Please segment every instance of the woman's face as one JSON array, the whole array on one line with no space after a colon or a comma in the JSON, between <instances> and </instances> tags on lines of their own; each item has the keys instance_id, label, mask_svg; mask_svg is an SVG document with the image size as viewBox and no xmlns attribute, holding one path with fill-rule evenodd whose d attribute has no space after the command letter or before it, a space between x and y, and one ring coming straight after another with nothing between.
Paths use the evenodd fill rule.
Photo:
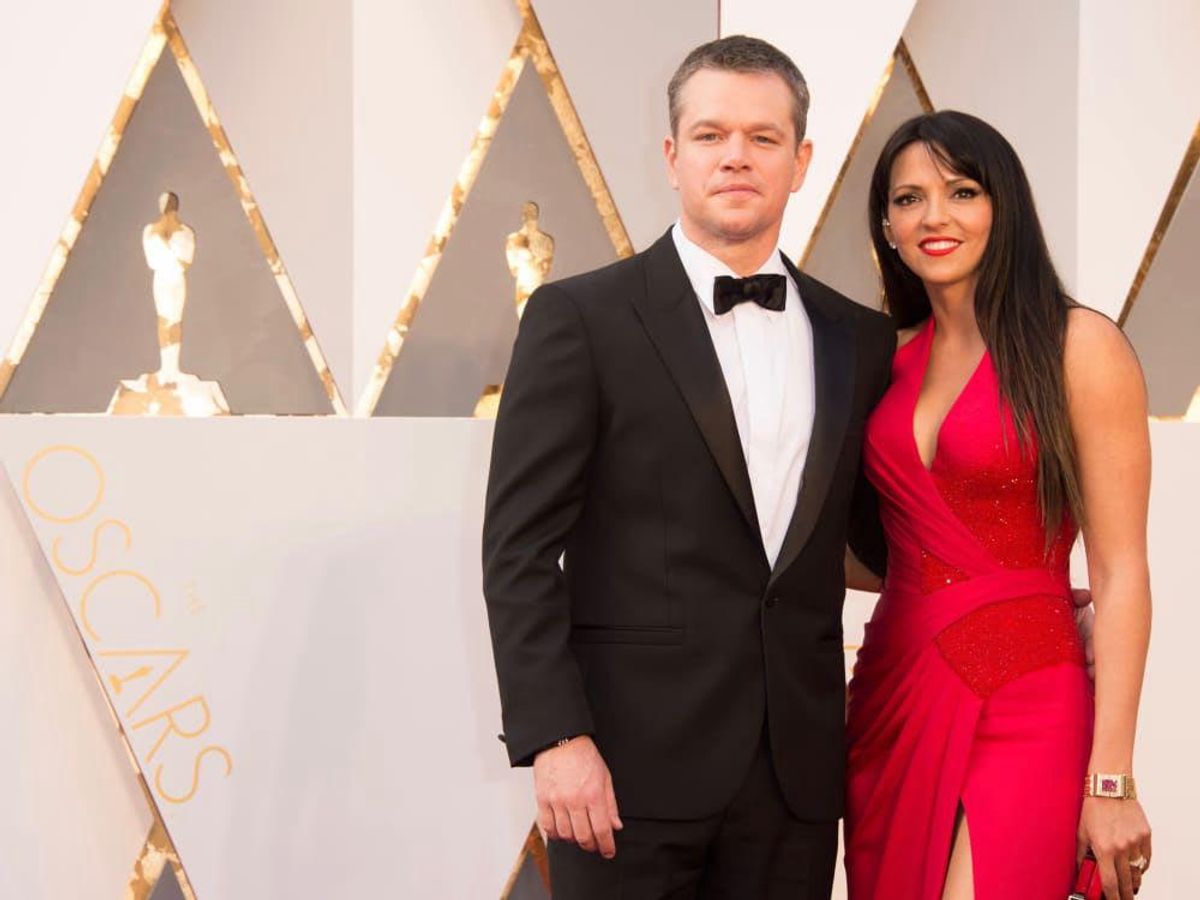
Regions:
<instances>
[{"instance_id":1,"label":"woman's face","mask_svg":"<svg viewBox=\"0 0 1200 900\"><path fill-rule=\"evenodd\" d=\"M913 142L902 151L892 166L884 232L903 262L929 287L947 287L966 282L973 287L988 240L992 223L992 201L978 182L946 168L923 142Z\"/></svg>"}]
</instances>

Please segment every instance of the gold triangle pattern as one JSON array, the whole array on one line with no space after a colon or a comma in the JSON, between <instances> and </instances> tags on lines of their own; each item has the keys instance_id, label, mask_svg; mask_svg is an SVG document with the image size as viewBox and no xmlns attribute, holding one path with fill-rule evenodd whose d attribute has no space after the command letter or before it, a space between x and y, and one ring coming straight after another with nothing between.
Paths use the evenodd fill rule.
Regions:
<instances>
[{"instance_id":1,"label":"gold triangle pattern","mask_svg":"<svg viewBox=\"0 0 1200 900\"><path fill-rule=\"evenodd\" d=\"M624 258L633 254L633 247L604 178L530 0L515 0L522 19L522 27L492 95L487 111L482 119L409 288L407 295L390 329L371 376L356 406L356 415L371 416L378 402L465 203L479 173L521 73L527 63L533 63L609 237L618 255Z\"/></svg>"},{"instance_id":2,"label":"gold triangle pattern","mask_svg":"<svg viewBox=\"0 0 1200 900\"><path fill-rule=\"evenodd\" d=\"M125 130L136 108L148 81L164 50L170 50L234 188L313 366L316 370L334 412L340 416L348 413L345 405L260 210L170 9L170 0L164 0L102 142L21 324L5 358L0 363L0 397L4 394L31 341L110 166L118 151Z\"/></svg>"},{"instance_id":3,"label":"gold triangle pattern","mask_svg":"<svg viewBox=\"0 0 1200 900\"><path fill-rule=\"evenodd\" d=\"M824 225L840 193L842 185L867 131L873 121L880 102L893 76L897 63L904 68L916 92L922 108L927 112L933 112L935 108L904 40L901 38L886 65L880 79L875 88L859 127L852 141L808 241L799 259L799 267L803 269L817 244Z\"/></svg>"},{"instance_id":4,"label":"gold triangle pattern","mask_svg":"<svg viewBox=\"0 0 1200 900\"><path fill-rule=\"evenodd\" d=\"M184 897L188 900L195 900L195 894L187 879L174 846L161 820L156 813L154 822L138 857L124 895L124 900L149 900L162 875L169 867L173 873Z\"/></svg>"},{"instance_id":5,"label":"gold triangle pattern","mask_svg":"<svg viewBox=\"0 0 1200 900\"><path fill-rule=\"evenodd\" d=\"M550 882L549 867L546 846L536 823L531 828L508 880L501 893L500 900L508 900L518 881L519 876L527 861L531 860L536 867L542 883L548 895L550 891Z\"/></svg>"},{"instance_id":6,"label":"gold triangle pattern","mask_svg":"<svg viewBox=\"0 0 1200 900\"><path fill-rule=\"evenodd\" d=\"M134 750L107 689L100 669L66 597L57 585L56 593L67 611L67 615L94 679L97 688L124 750L131 769L153 818L151 829L133 868L124 896L125 900L148 900L166 864L170 864L186 900L195 900L195 895L173 842ZM43 548L40 552L48 569L55 569L54 561L46 557Z\"/></svg>"},{"instance_id":7,"label":"gold triangle pattern","mask_svg":"<svg viewBox=\"0 0 1200 900\"><path fill-rule=\"evenodd\" d=\"M1188 185L1200 162L1200 121L1198 121L1154 228L1150 239L1118 319L1118 324L1123 328L1140 294L1143 285Z\"/></svg>"}]
</instances>

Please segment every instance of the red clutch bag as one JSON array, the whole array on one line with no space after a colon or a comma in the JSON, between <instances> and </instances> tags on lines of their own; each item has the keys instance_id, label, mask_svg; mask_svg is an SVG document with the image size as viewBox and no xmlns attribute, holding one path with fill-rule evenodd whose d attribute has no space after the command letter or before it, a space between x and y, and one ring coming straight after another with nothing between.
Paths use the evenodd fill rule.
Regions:
<instances>
[{"instance_id":1,"label":"red clutch bag","mask_svg":"<svg viewBox=\"0 0 1200 900\"><path fill-rule=\"evenodd\" d=\"M1103 895L1099 868L1095 857L1089 848L1081 863L1078 872L1074 889L1068 896L1067 900L1103 900Z\"/></svg>"}]
</instances>

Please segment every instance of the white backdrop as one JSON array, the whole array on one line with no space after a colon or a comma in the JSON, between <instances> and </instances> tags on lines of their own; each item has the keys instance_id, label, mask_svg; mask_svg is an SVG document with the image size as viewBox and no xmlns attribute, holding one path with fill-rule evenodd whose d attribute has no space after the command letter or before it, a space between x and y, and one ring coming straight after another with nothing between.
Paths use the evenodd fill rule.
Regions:
<instances>
[{"instance_id":1,"label":"white backdrop","mask_svg":"<svg viewBox=\"0 0 1200 900\"><path fill-rule=\"evenodd\" d=\"M32 689L41 692L58 728L30 727L5 773L7 802L0 810L6 852L25 846L24 866L4 868L12 896L115 897L147 826L146 814L80 652L80 627L198 895L236 900L279 896L318 897L385 889L399 896L478 897L499 895L533 817L528 773L509 771L497 739L499 713L479 580L478 543L490 424L464 420L331 420L125 421L63 416L0 420L0 457L14 488L0 492L0 533L19 564L0 569L0 596L20 601L20 627L0 631L4 661L37 658L54 691L35 678L24 691L5 694L10 721L28 721ZM1155 826L1156 861L1144 897L1194 897L1200 886L1188 854L1200 835L1193 815L1200 792L1189 771L1200 750L1200 727L1184 710L1197 677L1192 514L1200 499L1192 469L1200 451L1200 427L1154 422L1155 482L1150 530L1156 617L1136 759L1144 801ZM59 850L71 836L88 850L52 880L31 861L47 854L49 834ZM67 893L46 890L76 873L88 878ZM848 638L864 609L848 607Z\"/></svg>"},{"instance_id":2,"label":"white backdrop","mask_svg":"<svg viewBox=\"0 0 1200 900\"><path fill-rule=\"evenodd\" d=\"M151 819L87 658L91 650L114 702L149 782L161 770L159 806L200 897L319 896L326 886L436 896L498 895L532 816L525 775L504 769L493 678L478 592L478 527L489 428L482 423L255 419L229 422L152 422L0 417L0 456L14 487L0 485L2 707L19 738L0 751L0 894L110 898L121 892ZM746 30L791 51L813 87L814 168L789 210L783 246L797 256L807 243L898 40L903 37L934 102L977 112L1002 127L1025 159L1060 272L1082 300L1114 315L1120 310L1196 123L1200 77L1200 4L1196 0L983 4L865 0L838 5L807 0L651 0L585 10L560 0L534 2L621 216L639 249L670 220L672 197L659 182L662 84L682 49L658 38L677 18L691 41ZM402 300L521 25L512 0L253 2L174 0L176 17L347 403L353 407ZM13 133L0 147L8 187L0 229L0 346L16 331L160 4L159 0L65 1L5 8L0 26L0 97ZM1200 753L1200 731L1180 709L1200 673L1190 644L1198 622L1190 598L1199 433L1194 425L1156 422L1151 547L1157 610L1137 764L1156 832L1156 866L1143 897L1200 897L1187 854L1200 837L1189 814L1200 799L1186 767ZM106 476L103 503L76 523L40 517L24 496L24 467L41 448L67 444L91 452ZM57 452L35 468L31 497L48 507L83 500L91 467ZM115 575L92 589L96 634L85 647L76 628L87 583L118 564L162 591L159 618L138 578ZM854 596L847 606L847 640L860 631L870 600ZM203 732L156 742L169 720L152 717L178 704L176 730ZM185 649L188 655L135 711L132 704ZM637 77L611 49L636 47Z\"/></svg>"},{"instance_id":3,"label":"white backdrop","mask_svg":"<svg viewBox=\"0 0 1200 900\"><path fill-rule=\"evenodd\" d=\"M64 599L87 644L199 898L374 896L482 897L500 894L535 815L527 772L510 772L499 740L499 708L480 586L479 539L490 423L467 420L284 420L166 421L44 417L0 420L0 457L62 591L26 597L33 623L52 640L70 642L61 612ZM51 794L52 808L27 795L25 809L6 802L2 815L88 820L91 828L111 828L125 807L110 800L133 775L93 768L97 806L74 807ZM73 722L92 702L61 715L86 734L69 758L85 768L84 749L113 735L96 716ZM47 893L32 872L15 896L115 897L124 879L62 894ZM74 701L95 684L75 666L60 676ZM5 533L20 532L24 518L12 503L3 505ZM144 832L115 863L127 878ZM24 635L8 631L3 659L19 652ZM23 590L4 569L3 595Z\"/></svg>"}]
</instances>

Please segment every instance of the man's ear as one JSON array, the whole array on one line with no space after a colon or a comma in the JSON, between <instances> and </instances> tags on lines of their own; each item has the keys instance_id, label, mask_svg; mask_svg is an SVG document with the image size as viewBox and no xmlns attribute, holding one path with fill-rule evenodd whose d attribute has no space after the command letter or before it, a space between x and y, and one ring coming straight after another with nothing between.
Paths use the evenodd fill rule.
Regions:
<instances>
[{"instance_id":1,"label":"man's ear","mask_svg":"<svg viewBox=\"0 0 1200 900\"><path fill-rule=\"evenodd\" d=\"M675 165L677 154L677 147L673 135L668 135L664 140L663 149L668 181L670 185L673 189L678 190L679 186L678 179L675 170Z\"/></svg>"},{"instance_id":2,"label":"man's ear","mask_svg":"<svg viewBox=\"0 0 1200 900\"><path fill-rule=\"evenodd\" d=\"M797 147L794 163L793 179L790 190L795 193L803 185L812 156L813 150L812 141L804 138Z\"/></svg>"}]
</instances>

